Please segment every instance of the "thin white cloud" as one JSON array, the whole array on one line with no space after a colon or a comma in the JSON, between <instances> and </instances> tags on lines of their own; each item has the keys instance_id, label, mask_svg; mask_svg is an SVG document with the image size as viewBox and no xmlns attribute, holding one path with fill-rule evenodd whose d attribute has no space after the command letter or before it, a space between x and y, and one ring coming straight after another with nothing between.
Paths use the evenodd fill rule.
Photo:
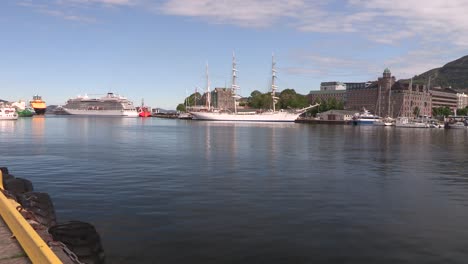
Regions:
<instances>
[{"instance_id":1,"label":"thin white cloud","mask_svg":"<svg viewBox=\"0 0 468 264\"><path fill-rule=\"evenodd\" d=\"M221 23L232 24L247 27L264 27L269 26L276 22L283 17L296 17L297 11L306 7L305 1L299 0L279 0L275 1L263 0L255 0L251 1L241 0L199 0L195 1L185 0L170 0L162 4L159 9L163 14L172 15L194 17L201 18L213 23Z\"/></svg>"},{"instance_id":2,"label":"thin white cloud","mask_svg":"<svg viewBox=\"0 0 468 264\"><path fill-rule=\"evenodd\" d=\"M28 8L29 8L36 12L50 16L51 16L71 21L87 23L92 23L96 22L96 19L92 17L87 16L78 14L73 12L73 10L62 10L56 7L44 4L33 3L32 1L23 1L18 3L18 5Z\"/></svg>"},{"instance_id":3,"label":"thin white cloud","mask_svg":"<svg viewBox=\"0 0 468 264\"><path fill-rule=\"evenodd\" d=\"M137 4L137 1L133 0L57 0L56 2L59 4L97 4L111 6L128 6Z\"/></svg>"},{"instance_id":4,"label":"thin white cloud","mask_svg":"<svg viewBox=\"0 0 468 264\"><path fill-rule=\"evenodd\" d=\"M89 11L89 7L95 6L110 7L121 7L134 6L138 3L137 0L66 0L44 1L38 1L34 2L31 0L23 0L18 3L18 5L28 8L36 12L47 15L71 21L86 23L93 23L98 20L94 17L85 15L86 11Z\"/></svg>"}]
</instances>

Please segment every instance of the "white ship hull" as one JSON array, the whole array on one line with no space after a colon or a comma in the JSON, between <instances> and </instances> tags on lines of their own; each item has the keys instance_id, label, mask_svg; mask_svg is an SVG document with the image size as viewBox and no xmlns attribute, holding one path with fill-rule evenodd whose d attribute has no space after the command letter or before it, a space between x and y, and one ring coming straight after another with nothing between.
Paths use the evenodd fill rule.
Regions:
<instances>
[{"instance_id":1,"label":"white ship hull","mask_svg":"<svg viewBox=\"0 0 468 264\"><path fill-rule=\"evenodd\" d=\"M413 128L428 128L431 126L425 122L418 122L411 120L406 117L401 117L397 119L395 125L396 127Z\"/></svg>"},{"instance_id":2,"label":"white ship hull","mask_svg":"<svg viewBox=\"0 0 468 264\"><path fill-rule=\"evenodd\" d=\"M7 107L0 107L0 120L16 120L18 119L18 115L15 108Z\"/></svg>"},{"instance_id":3,"label":"white ship hull","mask_svg":"<svg viewBox=\"0 0 468 264\"><path fill-rule=\"evenodd\" d=\"M218 121L235 121L258 122L294 122L298 118L301 113L297 113L283 112L279 111L279 112L250 113L245 114L237 113L238 114L232 113L227 113L205 112L191 112L193 119L201 120Z\"/></svg>"},{"instance_id":4,"label":"white ship hull","mask_svg":"<svg viewBox=\"0 0 468 264\"><path fill-rule=\"evenodd\" d=\"M67 113L71 115L95 116L116 116L137 117L139 112L135 111L117 110L89 110L73 109L63 108L63 110Z\"/></svg>"}]
</instances>

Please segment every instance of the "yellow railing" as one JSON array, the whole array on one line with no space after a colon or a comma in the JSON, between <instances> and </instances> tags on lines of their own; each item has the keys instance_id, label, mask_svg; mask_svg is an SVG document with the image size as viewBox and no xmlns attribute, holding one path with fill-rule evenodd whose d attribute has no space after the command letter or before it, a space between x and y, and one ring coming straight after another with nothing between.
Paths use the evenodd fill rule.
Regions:
<instances>
[{"instance_id":1,"label":"yellow railing","mask_svg":"<svg viewBox=\"0 0 468 264\"><path fill-rule=\"evenodd\" d=\"M32 227L24 218L17 209L20 205L12 199L9 199L0 191L0 214L28 256L33 263L62 263L60 260L44 241ZM4 191L3 180L3 175L0 170L0 189Z\"/></svg>"}]
</instances>

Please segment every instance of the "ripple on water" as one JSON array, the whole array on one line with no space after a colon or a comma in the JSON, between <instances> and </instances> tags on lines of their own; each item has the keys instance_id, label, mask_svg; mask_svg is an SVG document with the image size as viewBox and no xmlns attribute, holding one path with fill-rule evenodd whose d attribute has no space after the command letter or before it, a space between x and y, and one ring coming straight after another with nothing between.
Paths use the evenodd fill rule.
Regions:
<instances>
[{"instance_id":1,"label":"ripple on water","mask_svg":"<svg viewBox=\"0 0 468 264\"><path fill-rule=\"evenodd\" d=\"M94 222L101 234L110 263L153 263L156 258L161 263L436 263L464 263L468 256L465 249L468 240L467 215L467 177L464 165L468 159L464 145L468 137L467 133L439 130L390 129L366 127L289 124L244 124L197 122L181 122L177 120L61 117L48 117L41 119L23 119L12 125L0 125L2 148L8 150L2 159L12 173L32 180L36 190L49 192L53 198L60 221L76 219Z\"/></svg>"}]
</instances>

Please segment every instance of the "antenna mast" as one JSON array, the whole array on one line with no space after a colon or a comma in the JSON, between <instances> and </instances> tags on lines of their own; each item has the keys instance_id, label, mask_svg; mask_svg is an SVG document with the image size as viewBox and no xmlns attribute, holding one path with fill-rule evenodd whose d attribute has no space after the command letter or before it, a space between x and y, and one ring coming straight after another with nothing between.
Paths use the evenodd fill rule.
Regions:
<instances>
[{"instance_id":1,"label":"antenna mast","mask_svg":"<svg viewBox=\"0 0 468 264\"><path fill-rule=\"evenodd\" d=\"M208 68L208 63L206 63L206 77L207 83L206 94L207 92L206 101L206 105L208 109L208 111L211 110L211 97L210 84Z\"/></svg>"}]
</instances>

